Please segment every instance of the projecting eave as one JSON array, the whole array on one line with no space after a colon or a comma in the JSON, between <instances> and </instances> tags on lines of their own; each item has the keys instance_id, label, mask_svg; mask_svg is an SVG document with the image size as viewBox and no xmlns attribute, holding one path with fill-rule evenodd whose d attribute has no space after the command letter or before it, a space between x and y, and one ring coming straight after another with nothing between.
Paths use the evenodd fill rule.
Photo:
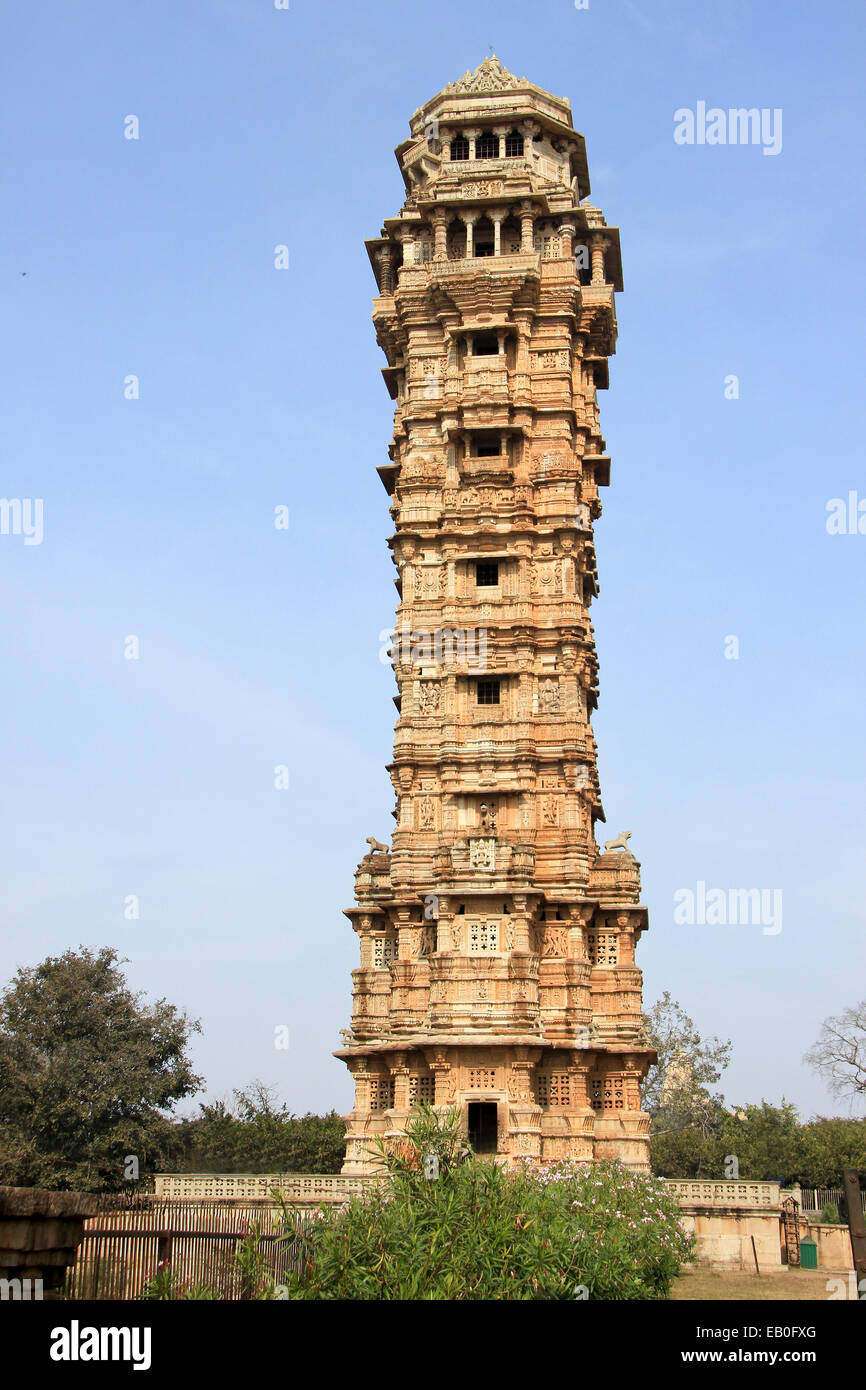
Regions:
<instances>
[{"instance_id":1,"label":"projecting eave","mask_svg":"<svg viewBox=\"0 0 866 1390\"><path fill-rule=\"evenodd\" d=\"M360 1041L353 1047L335 1050L331 1055L342 1060L365 1054L381 1054L410 1051L426 1048L458 1047L485 1048L502 1048L531 1047L549 1049L556 1047L569 1047L568 1043L561 1044L536 1034L487 1034L474 1031L470 1033L439 1034L435 1033L416 1034L401 1038L382 1041Z\"/></svg>"},{"instance_id":2,"label":"projecting eave","mask_svg":"<svg viewBox=\"0 0 866 1390\"><path fill-rule=\"evenodd\" d=\"M399 380L400 375L405 373L405 367L389 365L381 369L382 375L391 398L396 400L398 396Z\"/></svg>"},{"instance_id":3,"label":"projecting eave","mask_svg":"<svg viewBox=\"0 0 866 1390\"><path fill-rule=\"evenodd\" d=\"M377 472L389 496L393 495L399 470L397 466L393 465L383 465L377 467Z\"/></svg>"},{"instance_id":4,"label":"projecting eave","mask_svg":"<svg viewBox=\"0 0 866 1390\"><path fill-rule=\"evenodd\" d=\"M376 262L376 252L382 248L389 247L393 247L394 242L387 237L379 237L365 240L365 245L372 270L378 282Z\"/></svg>"}]
</instances>

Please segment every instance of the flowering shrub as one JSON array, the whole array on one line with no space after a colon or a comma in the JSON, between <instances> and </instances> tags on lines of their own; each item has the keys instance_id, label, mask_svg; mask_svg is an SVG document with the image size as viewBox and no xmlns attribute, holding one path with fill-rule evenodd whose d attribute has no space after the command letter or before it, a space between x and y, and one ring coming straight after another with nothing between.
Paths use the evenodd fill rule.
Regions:
<instances>
[{"instance_id":1,"label":"flowering shrub","mask_svg":"<svg viewBox=\"0 0 866 1390\"><path fill-rule=\"evenodd\" d=\"M490 1160L475 1158L442 1164L435 1180L423 1177L424 1146L418 1144L418 1159L401 1149L385 1158L392 1181L293 1231L303 1243L303 1271L289 1280L289 1298L411 1300L423 1299L655 1299L664 1297L693 1245L680 1226L678 1207L659 1181L608 1161L584 1165L567 1162L506 1172ZM431 1143L429 1112L417 1129L409 1128L408 1143Z\"/></svg>"}]
</instances>

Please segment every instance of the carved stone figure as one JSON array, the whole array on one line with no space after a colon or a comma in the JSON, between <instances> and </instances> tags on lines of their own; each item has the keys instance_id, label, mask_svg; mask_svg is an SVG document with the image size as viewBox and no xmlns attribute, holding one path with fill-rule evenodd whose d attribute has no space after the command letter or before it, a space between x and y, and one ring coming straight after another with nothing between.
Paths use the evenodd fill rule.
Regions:
<instances>
[{"instance_id":1,"label":"carved stone figure","mask_svg":"<svg viewBox=\"0 0 866 1390\"><path fill-rule=\"evenodd\" d=\"M627 842L631 837L631 831L626 831L620 833L616 838L604 843L604 853L619 849L629 852Z\"/></svg>"},{"instance_id":2,"label":"carved stone figure","mask_svg":"<svg viewBox=\"0 0 866 1390\"><path fill-rule=\"evenodd\" d=\"M539 686L539 706L542 712L549 714L559 712L560 695L559 682L555 680L543 680Z\"/></svg>"},{"instance_id":3,"label":"carved stone figure","mask_svg":"<svg viewBox=\"0 0 866 1390\"><path fill-rule=\"evenodd\" d=\"M472 868L487 869L493 869L495 861L495 840L489 839L471 839L470 844L470 864Z\"/></svg>"},{"instance_id":4,"label":"carved stone figure","mask_svg":"<svg viewBox=\"0 0 866 1390\"><path fill-rule=\"evenodd\" d=\"M421 713L426 715L435 714L439 706L441 691L440 683L436 681L421 681L419 688L419 700Z\"/></svg>"}]
</instances>

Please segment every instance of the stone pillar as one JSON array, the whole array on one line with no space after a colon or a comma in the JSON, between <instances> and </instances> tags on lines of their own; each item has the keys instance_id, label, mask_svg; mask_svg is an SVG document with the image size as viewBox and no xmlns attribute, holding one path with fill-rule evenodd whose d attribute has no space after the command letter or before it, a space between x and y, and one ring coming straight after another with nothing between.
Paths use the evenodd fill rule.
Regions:
<instances>
[{"instance_id":1,"label":"stone pillar","mask_svg":"<svg viewBox=\"0 0 866 1390\"><path fill-rule=\"evenodd\" d=\"M526 310L516 310L514 314L517 330L517 341L515 363L515 372L520 374L518 389L529 390L530 362L529 344L531 335L531 313Z\"/></svg>"},{"instance_id":2,"label":"stone pillar","mask_svg":"<svg viewBox=\"0 0 866 1390\"><path fill-rule=\"evenodd\" d=\"M494 225L494 256L499 257L501 254L501 227L508 214L507 209L497 208L489 211L489 215Z\"/></svg>"},{"instance_id":3,"label":"stone pillar","mask_svg":"<svg viewBox=\"0 0 866 1390\"><path fill-rule=\"evenodd\" d=\"M478 218L478 212L474 213L464 213L460 214L463 221L466 227L466 258L470 259L474 257L474 226Z\"/></svg>"},{"instance_id":4,"label":"stone pillar","mask_svg":"<svg viewBox=\"0 0 866 1390\"><path fill-rule=\"evenodd\" d=\"M524 138L524 157L531 168L534 161L533 139L540 131L541 127L535 120L525 120L520 123L519 129Z\"/></svg>"},{"instance_id":5,"label":"stone pillar","mask_svg":"<svg viewBox=\"0 0 866 1390\"><path fill-rule=\"evenodd\" d=\"M406 1054L399 1053L394 1056L390 1069L394 1092L393 1110L409 1110L409 1070L406 1064Z\"/></svg>"},{"instance_id":6,"label":"stone pillar","mask_svg":"<svg viewBox=\"0 0 866 1390\"><path fill-rule=\"evenodd\" d=\"M403 266L414 266L416 258L416 243L414 229L410 228L401 228L397 233L398 238L402 246L403 252Z\"/></svg>"},{"instance_id":7,"label":"stone pillar","mask_svg":"<svg viewBox=\"0 0 866 1390\"><path fill-rule=\"evenodd\" d=\"M392 295L394 286L394 271L393 267L394 247L390 245L385 247L380 247L376 252L375 257L379 273L378 277L380 294L384 296Z\"/></svg>"},{"instance_id":8,"label":"stone pillar","mask_svg":"<svg viewBox=\"0 0 866 1390\"><path fill-rule=\"evenodd\" d=\"M83 1239L85 1219L98 1213L100 1204L98 1196L71 1191L57 1192L43 1189L0 1186L0 1279L31 1281L19 1292L30 1300L58 1296L68 1268L74 1264L78 1247Z\"/></svg>"},{"instance_id":9,"label":"stone pillar","mask_svg":"<svg viewBox=\"0 0 866 1390\"><path fill-rule=\"evenodd\" d=\"M447 231L451 216L450 212L438 208L433 215L434 241L434 249L433 254L435 260L443 260L447 258Z\"/></svg>"},{"instance_id":10,"label":"stone pillar","mask_svg":"<svg viewBox=\"0 0 866 1390\"><path fill-rule=\"evenodd\" d=\"M600 285L605 283L604 255L604 240L597 236L592 238L591 247L592 272L591 281L592 285Z\"/></svg>"},{"instance_id":11,"label":"stone pillar","mask_svg":"<svg viewBox=\"0 0 866 1390\"><path fill-rule=\"evenodd\" d=\"M534 226L534 204L530 201L523 200L520 206L521 234L521 254L531 254L534 249L534 240L533 236Z\"/></svg>"},{"instance_id":12,"label":"stone pillar","mask_svg":"<svg viewBox=\"0 0 866 1390\"><path fill-rule=\"evenodd\" d=\"M573 240L576 234L576 229L573 224L563 223L559 229L559 235L561 243L561 255L566 259L571 260L573 255Z\"/></svg>"}]
</instances>

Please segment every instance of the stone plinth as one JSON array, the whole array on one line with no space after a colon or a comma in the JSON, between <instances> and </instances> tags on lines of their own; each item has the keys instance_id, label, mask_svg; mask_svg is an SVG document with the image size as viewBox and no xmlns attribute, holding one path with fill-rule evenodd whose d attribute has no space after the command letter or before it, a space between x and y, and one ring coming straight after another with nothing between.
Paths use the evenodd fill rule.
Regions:
<instances>
[{"instance_id":1,"label":"stone plinth","mask_svg":"<svg viewBox=\"0 0 866 1390\"><path fill-rule=\"evenodd\" d=\"M0 1277L9 1280L42 1280L42 1292L49 1295L63 1285L67 1268L73 1264L82 1239L84 1220L98 1211L100 1198L91 1194L0 1186Z\"/></svg>"}]
</instances>

